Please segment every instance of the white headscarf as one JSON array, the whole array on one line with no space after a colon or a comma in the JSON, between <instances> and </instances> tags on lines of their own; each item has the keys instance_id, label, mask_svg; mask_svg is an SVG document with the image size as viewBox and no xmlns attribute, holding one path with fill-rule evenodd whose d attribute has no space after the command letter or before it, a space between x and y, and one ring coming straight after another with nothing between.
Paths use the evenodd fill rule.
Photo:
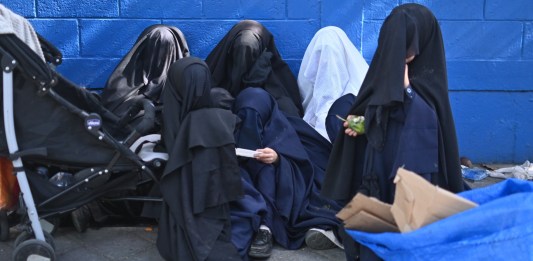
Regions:
<instances>
[{"instance_id":1,"label":"white headscarf","mask_svg":"<svg viewBox=\"0 0 533 261\"><path fill-rule=\"evenodd\" d=\"M325 119L330 108L334 101L343 95L351 93L357 96L362 82L368 69L368 65L360 53L349 39L344 31L337 27L329 26L321 29L317 32L306 49L298 75L298 83L305 113L303 119L312 126L323 136L329 140L325 125Z\"/></svg>"},{"instance_id":2,"label":"white headscarf","mask_svg":"<svg viewBox=\"0 0 533 261\"><path fill-rule=\"evenodd\" d=\"M44 61L44 57L42 49L36 33L33 28L31 24L23 17L13 12L9 9L4 6L5 5L0 4L0 34L14 34L33 50L34 50L40 58Z\"/></svg>"}]
</instances>

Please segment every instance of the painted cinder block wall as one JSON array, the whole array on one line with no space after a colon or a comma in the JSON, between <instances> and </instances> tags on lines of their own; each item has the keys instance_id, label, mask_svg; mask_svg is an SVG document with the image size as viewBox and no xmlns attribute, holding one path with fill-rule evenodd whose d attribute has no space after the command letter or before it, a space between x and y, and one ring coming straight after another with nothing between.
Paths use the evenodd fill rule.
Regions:
<instances>
[{"instance_id":1,"label":"painted cinder block wall","mask_svg":"<svg viewBox=\"0 0 533 261\"><path fill-rule=\"evenodd\" d=\"M533 61L533 1L529 0L267 0L97 0L1 0L3 4L29 19L38 32L60 48L64 54L64 63L57 69L79 85L91 88L101 88L120 59L131 47L139 33L149 25L159 23L173 25L181 29L186 37L193 55L204 58L229 29L239 20L252 19L260 21L273 33L280 52L296 74L306 47L316 31L324 26L335 25L343 29L369 62L375 50L379 29L383 20L392 8L402 3L415 2L428 6L440 21L446 48L451 103L455 119L461 154L470 157L474 162L493 163L521 163L526 160L533 160Z\"/></svg>"}]
</instances>

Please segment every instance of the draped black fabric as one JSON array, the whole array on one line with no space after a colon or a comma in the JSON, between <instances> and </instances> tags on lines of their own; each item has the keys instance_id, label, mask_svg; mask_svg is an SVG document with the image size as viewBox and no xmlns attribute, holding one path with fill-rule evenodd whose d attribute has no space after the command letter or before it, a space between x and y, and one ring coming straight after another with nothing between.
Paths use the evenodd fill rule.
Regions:
<instances>
[{"instance_id":1,"label":"draped black fabric","mask_svg":"<svg viewBox=\"0 0 533 261\"><path fill-rule=\"evenodd\" d=\"M377 49L361 89L349 114L365 115L365 122L366 134L353 138L345 135L341 129L335 142L328 166L325 183L322 193L331 198L339 200L348 200L355 195L362 183L363 172L362 167L364 163L366 143L377 151L382 151L385 146L391 110L403 103L405 98L403 84L406 58L415 54L414 60L408 64L410 83L412 87L436 114L438 122L438 172L431 181L445 189L455 192L463 191L463 187L454 122L449 102L446 65L444 48L439 23L429 9L419 4L405 4L395 8L383 23L379 36Z\"/></svg>"},{"instance_id":2,"label":"draped black fabric","mask_svg":"<svg viewBox=\"0 0 533 261\"><path fill-rule=\"evenodd\" d=\"M213 87L211 90L211 107L224 109L231 110L233 105L234 99L234 98L226 89L218 87Z\"/></svg>"},{"instance_id":3,"label":"draped black fabric","mask_svg":"<svg viewBox=\"0 0 533 261\"><path fill-rule=\"evenodd\" d=\"M263 25L255 21L249 20L244 20L235 25L224 37L207 57L206 62L211 70L213 77L214 85L222 87L228 90L234 97L243 89L249 86L262 87L275 98L281 110L291 115L302 116L303 112L299 90L296 79L283 59L276 48L273 36Z\"/></svg>"},{"instance_id":4,"label":"draped black fabric","mask_svg":"<svg viewBox=\"0 0 533 261\"><path fill-rule=\"evenodd\" d=\"M235 150L235 143L233 133L237 119L231 111L211 107L210 93L211 89L210 73L206 64L198 58L189 57L178 60L170 67L167 85L162 94L164 105L162 114L163 118L163 140L169 154L169 159L161 177L160 188L164 200L160 219L157 246L160 253L166 260L242 260L231 242L229 202L238 199L242 196L242 185Z\"/></svg>"},{"instance_id":5,"label":"draped black fabric","mask_svg":"<svg viewBox=\"0 0 533 261\"><path fill-rule=\"evenodd\" d=\"M107 81L101 96L102 102L108 109L121 116L128 110L134 100L139 97L145 97L151 100L155 103L159 102L161 92L166 82L167 72L172 63L180 58L189 56L189 49L185 38L181 31L175 27L165 25L157 24L148 27L141 33L133 47L117 66Z\"/></svg>"},{"instance_id":6,"label":"draped black fabric","mask_svg":"<svg viewBox=\"0 0 533 261\"><path fill-rule=\"evenodd\" d=\"M251 187L258 191L266 202L267 210L262 217L262 223L271 228L275 241L285 248L294 249L301 247L306 232L311 228L333 229L340 225L334 215L339 209L335 202L319 197L319 186L317 177L322 175L312 161L293 126L278 108L274 98L265 91L259 88L246 88L236 97L234 111L242 121L236 131L236 143L238 147L254 150L267 147L271 148L277 152L279 161L275 164L265 164L255 159L249 159L242 161L240 165L250 177L248 182L253 182ZM234 230L239 229L239 224L234 224Z\"/></svg>"}]
</instances>

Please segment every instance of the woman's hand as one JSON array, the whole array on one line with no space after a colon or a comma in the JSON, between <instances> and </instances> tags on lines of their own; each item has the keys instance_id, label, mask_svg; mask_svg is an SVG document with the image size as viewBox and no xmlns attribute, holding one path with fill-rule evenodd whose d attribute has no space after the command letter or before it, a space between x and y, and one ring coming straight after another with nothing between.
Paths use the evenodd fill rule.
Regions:
<instances>
[{"instance_id":1,"label":"woman's hand","mask_svg":"<svg viewBox=\"0 0 533 261\"><path fill-rule=\"evenodd\" d=\"M350 128L349 129L349 125L348 121L349 120L354 117L356 116L354 115L348 115L346 119L347 119L347 121L345 121L344 120L343 125L346 129L345 130L345 134L350 136L355 137L358 135L357 132L356 132Z\"/></svg>"},{"instance_id":2,"label":"woman's hand","mask_svg":"<svg viewBox=\"0 0 533 261\"><path fill-rule=\"evenodd\" d=\"M255 151L259 152L255 155L255 159L256 159L266 164L273 164L277 162L278 160L278 154L272 149L267 147L263 149L258 149Z\"/></svg>"},{"instance_id":3,"label":"woman's hand","mask_svg":"<svg viewBox=\"0 0 533 261\"><path fill-rule=\"evenodd\" d=\"M404 88L407 88L410 84L408 72L408 65L406 62L405 66L405 70L404 83Z\"/></svg>"}]
</instances>

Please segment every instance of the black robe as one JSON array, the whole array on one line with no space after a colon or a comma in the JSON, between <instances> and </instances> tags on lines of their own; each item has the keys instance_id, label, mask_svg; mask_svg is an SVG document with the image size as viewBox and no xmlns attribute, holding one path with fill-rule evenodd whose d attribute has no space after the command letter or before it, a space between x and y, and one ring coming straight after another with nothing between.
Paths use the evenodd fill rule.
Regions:
<instances>
[{"instance_id":1,"label":"black robe","mask_svg":"<svg viewBox=\"0 0 533 261\"><path fill-rule=\"evenodd\" d=\"M218 108L211 108L210 93L211 89L209 69L201 59L189 57L177 61L170 67L167 87L163 90L162 97L164 103L163 112L163 140L169 154L169 158L160 181L160 190L163 196L163 202L157 245L160 254L167 260L242 260L231 242L229 202L242 197L242 187L237 159L235 152L235 143L233 133L237 119L230 111Z\"/></svg>"},{"instance_id":2,"label":"black robe","mask_svg":"<svg viewBox=\"0 0 533 261\"><path fill-rule=\"evenodd\" d=\"M167 72L172 63L181 58L189 56L189 49L185 38L181 31L175 27L157 24L148 27L141 33L133 47L117 66L108 79L102 92L101 99L104 106L119 116L123 116L137 97L145 97L151 100L155 103L159 102L161 92L166 82Z\"/></svg>"},{"instance_id":3,"label":"black robe","mask_svg":"<svg viewBox=\"0 0 533 261\"><path fill-rule=\"evenodd\" d=\"M418 4L405 4L394 9L384 22L381 30L377 49L354 105L349 114L365 115L365 122L366 134L353 138L344 134L344 129L341 130L334 144L327 171L323 194L337 200L349 200L355 195L361 184L364 149L367 143L378 150L382 150L384 146L389 113L392 108L404 102L404 89L403 82L406 57L413 54L417 56L409 65L409 75L411 86L430 107L434 109L437 115L439 125L438 138L438 174L433 182L442 188L455 192L463 191L463 187L454 122L448 96L448 88L444 48L440 28L436 19L428 9Z\"/></svg>"},{"instance_id":4,"label":"black robe","mask_svg":"<svg viewBox=\"0 0 533 261\"><path fill-rule=\"evenodd\" d=\"M421 171L428 165L423 162L416 162L416 154L412 152L396 152L402 146L409 145L410 141L400 140L396 142L389 139L402 137L403 127L390 125L400 107L406 102L405 97L404 78L406 58L415 54L414 60L408 64L410 83L413 89L436 115L437 127L433 142L437 144L435 159L428 163L434 164L434 172L430 175L431 182L452 192L460 192L464 188L462 178L454 123L448 96L448 86L444 46L438 22L429 9L417 4L405 4L395 8L385 20L381 28L378 41L378 46L360 91L349 114L365 116L365 125L366 133L353 138L344 134L344 128L340 130L334 144L327 171L322 194L336 200L346 203L359 191L390 201L385 195L391 195L392 191L379 191L387 188L381 185L388 182L388 188L392 187L391 173L395 173L398 164L394 164L399 156L405 156L402 160L409 163L412 171ZM348 242L344 242L348 257L356 254ZM424 136L415 133L412 137L414 143ZM385 168L378 168L380 160L382 164L393 164ZM419 125L425 125L424 121Z\"/></svg>"},{"instance_id":5,"label":"black robe","mask_svg":"<svg viewBox=\"0 0 533 261\"><path fill-rule=\"evenodd\" d=\"M303 109L297 81L290 69L279 53L275 45L273 35L261 24L255 21L249 20L244 20L235 25L217 45L211 53L207 56L206 61L212 73L214 85L227 89L235 98L242 89L250 86L263 88L275 98L281 110L290 115L302 117L303 113Z\"/></svg>"}]
</instances>

